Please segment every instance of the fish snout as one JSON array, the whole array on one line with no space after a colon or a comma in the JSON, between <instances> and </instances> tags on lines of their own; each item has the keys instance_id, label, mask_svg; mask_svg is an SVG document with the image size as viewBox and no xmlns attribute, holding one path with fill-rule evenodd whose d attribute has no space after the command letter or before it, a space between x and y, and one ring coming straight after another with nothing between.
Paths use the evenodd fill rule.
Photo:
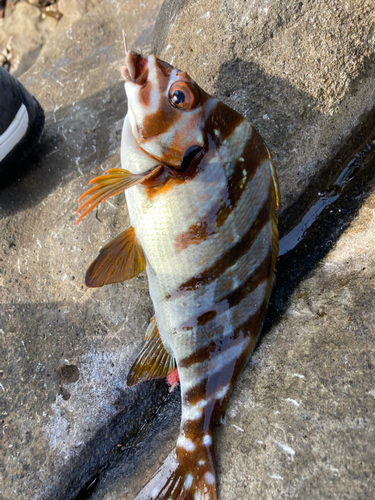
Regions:
<instances>
[{"instance_id":1,"label":"fish snout","mask_svg":"<svg viewBox=\"0 0 375 500\"><path fill-rule=\"evenodd\" d=\"M147 69L148 59L143 57L139 53L132 51L128 51L126 55L125 65L121 67L121 73L126 82L132 82L141 85L143 85L147 79Z\"/></svg>"}]
</instances>

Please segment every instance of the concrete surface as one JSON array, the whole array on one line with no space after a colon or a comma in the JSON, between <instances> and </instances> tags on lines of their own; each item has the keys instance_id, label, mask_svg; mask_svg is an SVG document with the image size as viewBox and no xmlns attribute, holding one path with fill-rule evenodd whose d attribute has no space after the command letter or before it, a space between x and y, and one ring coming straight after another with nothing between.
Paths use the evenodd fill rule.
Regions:
<instances>
[{"instance_id":1,"label":"concrete surface","mask_svg":"<svg viewBox=\"0 0 375 500\"><path fill-rule=\"evenodd\" d=\"M76 227L78 200L91 178L109 168L118 166L120 159L118 150L123 119L127 110L122 79L119 70L124 58L121 31L106 3L71 25L67 31L63 25L55 31L53 41L45 45L36 63L21 81L36 96L46 111L46 123L40 146L27 162L15 182L2 187L0 197L0 235L1 245L0 304L2 420L1 495L4 499L73 498L94 471L103 466L124 437L135 432L169 391L158 383L134 390L125 390L127 371L140 347L152 311L145 274L125 284L91 291L84 286L85 271L103 244L125 228L128 223L124 197L117 197ZM161 2L155 1L142 6L135 3L117 4L117 12L130 41L149 51L153 23ZM151 400L144 404L146 393Z\"/></svg>"},{"instance_id":2,"label":"concrete surface","mask_svg":"<svg viewBox=\"0 0 375 500\"><path fill-rule=\"evenodd\" d=\"M247 21L238 2L207 2L177 2L164 4L152 44L166 59L192 74L201 85L250 118L265 137L276 160L282 191L281 231L284 236L319 196L317 192L333 190L332 181L358 150L369 144L354 180L346 186L337 202L324 212L297 249L278 264L278 280L263 341L240 380L231 399L225 424L216 431L216 445L220 498L231 500L242 498L370 498L373 490L374 342L374 162L374 87L373 22L366 2L331 2L328 16L322 2L246 2ZM126 104L119 69L123 60L122 32L106 2L86 12L86 2L77 2L78 13L68 9L35 63L21 79L46 110L46 124L41 143L11 184L0 186L0 304L1 488L0 499L132 499L174 446L179 423L179 391L169 394L165 382L144 383L128 391L125 386L126 374L140 348L152 309L145 274L122 284L91 290L84 287L84 273L101 246L129 224L123 195L115 198L75 226L78 199L93 176L119 164L120 135ZM162 0L144 3L112 1L112 7L126 30L130 47L140 47L146 55L151 49L152 27ZM309 45L322 56L310 60L306 55ZM299 49L301 65L295 63Z\"/></svg>"}]
</instances>

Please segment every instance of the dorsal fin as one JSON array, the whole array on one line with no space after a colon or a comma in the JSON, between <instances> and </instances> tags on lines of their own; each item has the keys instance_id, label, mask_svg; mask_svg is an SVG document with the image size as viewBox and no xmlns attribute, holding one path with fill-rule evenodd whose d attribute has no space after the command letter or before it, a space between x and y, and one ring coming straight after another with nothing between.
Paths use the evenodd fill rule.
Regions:
<instances>
[{"instance_id":1,"label":"dorsal fin","mask_svg":"<svg viewBox=\"0 0 375 500\"><path fill-rule=\"evenodd\" d=\"M155 317L152 317L145 336L146 343L137 357L129 372L127 379L127 386L129 387L137 384L142 381L166 377L173 371L176 366L173 356L167 352L161 340Z\"/></svg>"},{"instance_id":2,"label":"dorsal fin","mask_svg":"<svg viewBox=\"0 0 375 500\"><path fill-rule=\"evenodd\" d=\"M271 163L271 174L274 186L276 209L279 209L280 203L280 195L278 178L275 165L271 156L271 154L267 146L266 145L269 158L269 159Z\"/></svg>"},{"instance_id":3,"label":"dorsal fin","mask_svg":"<svg viewBox=\"0 0 375 500\"><path fill-rule=\"evenodd\" d=\"M146 259L140 243L136 237L134 228L131 226L102 248L97 258L91 264L86 274L85 283L87 287L100 287L107 284L119 283L136 276L146 269Z\"/></svg>"}]
</instances>

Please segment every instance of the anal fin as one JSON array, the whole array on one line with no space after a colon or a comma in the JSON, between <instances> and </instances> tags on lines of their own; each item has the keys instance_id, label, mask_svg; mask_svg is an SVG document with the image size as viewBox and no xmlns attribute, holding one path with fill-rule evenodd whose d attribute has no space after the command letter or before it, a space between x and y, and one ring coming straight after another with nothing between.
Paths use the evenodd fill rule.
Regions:
<instances>
[{"instance_id":1,"label":"anal fin","mask_svg":"<svg viewBox=\"0 0 375 500\"><path fill-rule=\"evenodd\" d=\"M127 378L127 386L129 387L137 384L143 381L154 379L167 377L176 367L175 361L172 355L167 352L161 340L155 317L153 317L147 329L145 338L146 342L131 368Z\"/></svg>"},{"instance_id":2,"label":"anal fin","mask_svg":"<svg viewBox=\"0 0 375 500\"><path fill-rule=\"evenodd\" d=\"M146 259L144 253L140 244L136 237L134 228L130 227L104 246L100 251L99 255L91 264L86 274L85 282L87 287L100 287L107 284L119 283L136 276L146 269Z\"/></svg>"}]
</instances>

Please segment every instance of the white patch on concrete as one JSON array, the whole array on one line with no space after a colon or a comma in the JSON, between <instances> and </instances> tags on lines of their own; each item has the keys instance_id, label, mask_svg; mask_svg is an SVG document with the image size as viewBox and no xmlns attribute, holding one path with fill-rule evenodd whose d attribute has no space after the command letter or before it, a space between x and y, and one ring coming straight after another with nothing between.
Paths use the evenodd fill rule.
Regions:
<instances>
[{"instance_id":1,"label":"white patch on concrete","mask_svg":"<svg viewBox=\"0 0 375 500\"><path fill-rule=\"evenodd\" d=\"M235 429L239 431L244 432L244 431L245 430L240 427L234 424L232 424Z\"/></svg>"},{"instance_id":2,"label":"white patch on concrete","mask_svg":"<svg viewBox=\"0 0 375 500\"><path fill-rule=\"evenodd\" d=\"M301 374L297 373L292 374L290 375L292 378L297 377L303 379L305 378L305 376Z\"/></svg>"},{"instance_id":3,"label":"white patch on concrete","mask_svg":"<svg viewBox=\"0 0 375 500\"><path fill-rule=\"evenodd\" d=\"M283 480L283 477L282 477L278 475L270 475L268 476L272 479Z\"/></svg>"},{"instance_id":4,"label":"white patch on concrete","mask_svg":"<svg viewBox=\"0 0 375 500\"><path fill-rule=\"evenodd\" d=\"M294 454L295 456L295 449L294 451L291 447L276 440L274 440L275 444L284 451L288 454L293 456Z\"/></svg>"},{"instance_id":5,"label":"white patch on concrete","mask_svg":"<svg viewBox=\"0 0 375 500\"><path fill-rule=\"evenodd\" d=\"M80 377L76 383L63 385L69 392L71 396L68 400L64 400L61 395L57 396L55 401L51 406L53 413L46 427L46 437L51 449L55 450L56 455L64 463L78 454L85 444L95 433L98 428L107 424L109 420L117 414L115 402L118 397L119 390L133 390L126 388L126 377L124 377L124 366L131 366L133 352L131 347L127 347L121 334L124 330L109 333L112 337L118 339L118 344L122 345L121 349L112 348L94 347L87 353L82 355L79 363ZM66 361L73 363L72 359Z\"/></svg>"},{"instance_id":6,"label":"white patch on concrete","mask_svg":"<svg viewBox=\"0 0 375 500\"><path fill-rule=\"evenodd\" d=\"M300 405L296 400L289 398L288 398L285 400L289 402L293 405L299 407Z\"/></svg>"}]
</instances>

